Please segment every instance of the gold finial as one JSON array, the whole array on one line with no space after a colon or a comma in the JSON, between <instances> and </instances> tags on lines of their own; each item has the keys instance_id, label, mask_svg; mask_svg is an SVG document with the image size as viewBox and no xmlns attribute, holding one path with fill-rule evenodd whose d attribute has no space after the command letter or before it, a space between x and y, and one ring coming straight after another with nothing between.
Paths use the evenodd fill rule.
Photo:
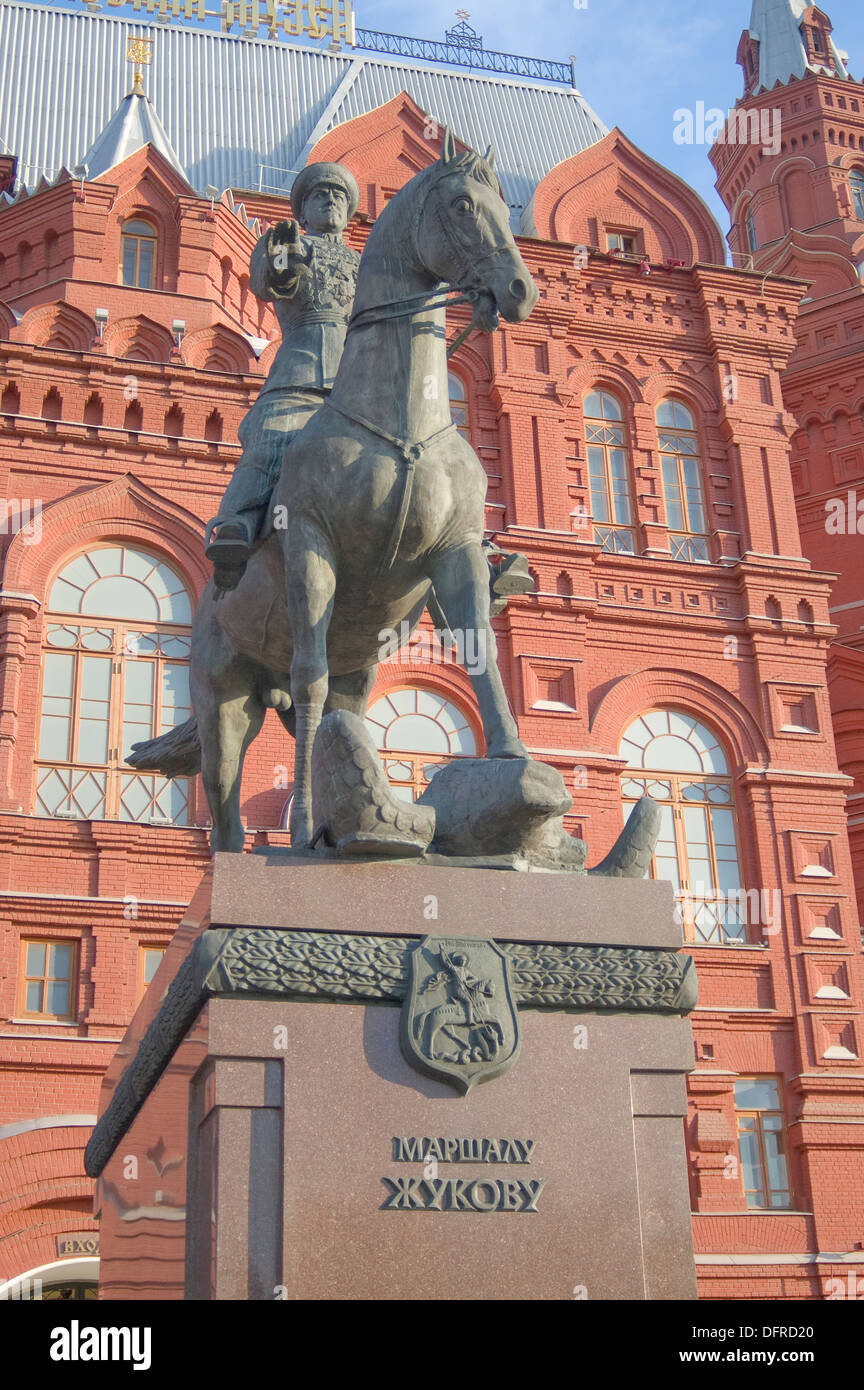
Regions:
<instances>
[{"instance_id":1,"label":"gold finial","mask_svg":"<svg viewBox=\"0 0 864 1390\"><path fill-rule=\"evenodd\" d=\"M139 37L134 37L128 40L126 50L126 61L136 63L133 79L132 95L144 96L142 65L150 65L152 61L153 40Z\"/></svg>"},{"instance_id":2,"label":"gold finial","mask_svg":"<svg viewBox=\"0 0 864 1390\"><path fill-rule=\"evenodd\" d=\"M467 22L470 17L470 12L464 9L460 9L456 11L456 17L463 21L463 22Z\"/></svg>"}]
</instances>

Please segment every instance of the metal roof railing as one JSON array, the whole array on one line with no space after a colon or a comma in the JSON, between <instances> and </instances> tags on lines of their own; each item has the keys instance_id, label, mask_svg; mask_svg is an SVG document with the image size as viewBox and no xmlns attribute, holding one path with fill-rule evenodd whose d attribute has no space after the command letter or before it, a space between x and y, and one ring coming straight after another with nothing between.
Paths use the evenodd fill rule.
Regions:
<instances>
[{"instance_id":1,"label":"metal roof railing","mask_svg":"<svg viewBox=\"0 0 864 1390\"><path fill-rule=\"evenodd\" d=\"M562 62L505 53L468 45L463 42L443 42L356 28L353 47L363 50L444 63L455 66L477 69L533 78L538 80L564 84L575 88L575 61Z\"/></svg>"}]
</instances>

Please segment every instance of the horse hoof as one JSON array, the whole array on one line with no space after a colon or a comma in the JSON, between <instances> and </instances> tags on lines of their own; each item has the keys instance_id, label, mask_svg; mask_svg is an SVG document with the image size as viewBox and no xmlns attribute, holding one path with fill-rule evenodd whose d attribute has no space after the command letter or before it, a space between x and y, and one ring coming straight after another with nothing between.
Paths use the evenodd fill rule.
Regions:
<instances>
[{"instance_id":1,"label":"horse hoof","mask_svg":"<svg viewBox=\"0 0 864 1390\"><path fill-rule=\"evenodd\" d=\"M292 849L308 851L312 849L313 843L313 828L310 821L309 825L303 824L295 826L289 826Z\"/></svg>"}]
</instances>

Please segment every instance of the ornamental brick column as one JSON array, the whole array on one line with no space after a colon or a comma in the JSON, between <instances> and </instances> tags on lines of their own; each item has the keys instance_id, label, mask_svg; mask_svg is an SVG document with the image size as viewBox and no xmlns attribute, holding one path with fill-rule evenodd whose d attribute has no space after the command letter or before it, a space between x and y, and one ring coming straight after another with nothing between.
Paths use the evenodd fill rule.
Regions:
<instances>
[{"instance_id":1,"label":"ornamental brick column","mask_svg":"<svg viewBox=\"0 0 864 1390\"><path fill-rule=\"evenodd\" d=\"M22 671L32 621L38 616L41 604L33 595L1 592L0 597L0 810L17 811L21 809L20 799L15 790L15 751L17 743Z\"/></svg>"}]
</instances>

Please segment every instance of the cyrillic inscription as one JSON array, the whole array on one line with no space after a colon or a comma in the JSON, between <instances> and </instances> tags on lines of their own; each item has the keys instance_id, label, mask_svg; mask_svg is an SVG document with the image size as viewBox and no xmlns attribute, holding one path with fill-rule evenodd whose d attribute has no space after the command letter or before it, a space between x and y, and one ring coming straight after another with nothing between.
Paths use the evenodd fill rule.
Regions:
<instances>
[{"instance_id":1,"label":"cyrillic inscription","mask_svg":"<svg viewBox=\"0 0 864 1390\"><path fill-rule=\"evenodd\" d=\"M494 1139L489 1138L421 1137L395 1137L393 1141L393 1157L396 1162L428 1162L433 1159L439 1162L470 1162L520 1164L529 1163L535 1144L535 1140L510 1138Z\"/></svg>"},{"instance_id":2,"label":"cyrillic inscription","mask_svg":"<svg viewBox=\"0 0 864 1390\"><path fill-rule=\"evenodd\" d=\"M546 1179L475 1177L444 1178L438 1176L438 1163L529 1164L535 1148L534 1139L471 1137L406 1137L393 1137L393 1162L423 1163L423 1177L398 1176L382 1178L389 1191L381 1210L421 1211L536 1212L538 1200L546 1184Z\"/></svg>"},{"instance_id":3,"label":"cyrillic inscription","mask_svg":"<svg viewBox=\"0 0 864 1390\"><path fill-rule=\"evenodd\" d=\"M538 1199L548 1180L435 1178L386 1177L382 1180L390 1189L382 1210L470 1211L485 1213L498 1211L509 1212L536 1212Z\"/></svg>"}]
</instances>

